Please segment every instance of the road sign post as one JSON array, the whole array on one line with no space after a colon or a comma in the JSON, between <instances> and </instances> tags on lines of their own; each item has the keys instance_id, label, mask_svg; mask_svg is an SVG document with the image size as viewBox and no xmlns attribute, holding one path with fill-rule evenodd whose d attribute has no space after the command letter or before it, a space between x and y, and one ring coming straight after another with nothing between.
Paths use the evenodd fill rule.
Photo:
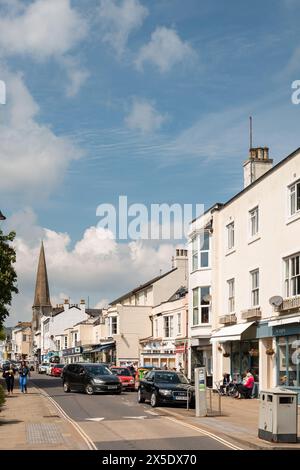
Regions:
<instances>
[{"instance_id":1,"label":"road sign post","mask_svg":"<svg viewBox=\"0 0 300 470\"><path fill-rule=\"evenodd\" d=\"M202 417L207 416L206 393L206 369L205 367L195 368L195 388L196 410L196 416L198 417Z\"/></svg>"}]
</instances>

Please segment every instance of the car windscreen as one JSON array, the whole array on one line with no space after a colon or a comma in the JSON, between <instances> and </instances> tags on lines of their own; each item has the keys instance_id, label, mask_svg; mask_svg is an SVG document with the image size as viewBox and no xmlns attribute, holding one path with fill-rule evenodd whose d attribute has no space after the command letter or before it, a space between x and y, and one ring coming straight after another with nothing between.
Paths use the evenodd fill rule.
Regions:
<instances>
[{"instance_id":1,"label":"car windscreen","mask_svg":"<svg viewBox=\"0 0 300 470\"><path fill-rule=\"evenodd\" d=\"M54 367L57 368L62 368L65 366L62 364L55 364Z\"/></svg>"},{"instance_id":2,"label":"car windscreen","mask_svg":"<svg viewBox=\"0 0 300 470\"><path fill-rule=\"evenodd\" d=\"M98 375L112 375L112 373L107 367L100 365L92 365L90 366L85 366L85 368L89 374L97 376Z\"/></svg>"},{"instance_id":3,"label":"car windscreen","mask_svg":"<svg viewBox=\"0 0 300 470\"><path fill-rule=\"evenodd\" d=\"M155 373L155 382L161 383L180 384L178 383L187 384L189 383L187 378L182 374L171 373L165 372L161 372L163 373Z\"/></svg>"},{"instance_id":4,"label":"car windscreen","mask_svg":"<svg viewBox=\"0 0 300 470\"><path fill-rule=\"evenodd\" d=\"M124 368L119 368L121 369L111 369L111 372L116 375L119 376L131 376L130 372L129 370Z\"/></svg>"}]
</instances>

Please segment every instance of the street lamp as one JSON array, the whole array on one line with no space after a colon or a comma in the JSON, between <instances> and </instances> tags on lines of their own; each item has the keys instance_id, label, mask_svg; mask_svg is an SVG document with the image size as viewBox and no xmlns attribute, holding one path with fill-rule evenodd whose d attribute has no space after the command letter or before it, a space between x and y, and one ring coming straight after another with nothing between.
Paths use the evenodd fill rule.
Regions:
<instances>
[{"instance_id":1,"label":"street lamp","mask_svg":"<svg viewBox=\"0 0 300 470\"><path fill-rule=\"evenodd\" d=\"M6 220L6 218L1 211L0 209L0 221Z\"/></svg>"}]
</instances>

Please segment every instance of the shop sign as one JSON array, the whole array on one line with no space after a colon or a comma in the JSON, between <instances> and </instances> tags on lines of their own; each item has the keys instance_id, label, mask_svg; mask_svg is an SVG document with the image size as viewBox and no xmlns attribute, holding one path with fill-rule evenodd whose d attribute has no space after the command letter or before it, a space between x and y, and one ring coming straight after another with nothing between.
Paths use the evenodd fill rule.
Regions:
<instances>
[{"instance_id":1,"label":"shop sign","mask_svg":"<svg viewBox=\"0 0 300 470\"><path fill-rule=\"evenodd\" d=\"M62 351L62 353L63 357L77 354L81 354L82 352L82 347L75 347L73 348L69 348Z\"/></svg>"},{"instance_id":2,"label":"shop sign","mask_svg":"<svg viewBox=\"0 0 300 470\"><path fill-rule=\"evenodd\" d=\"M273 329L273 336L286 336L298 334L300 333L300 329L299 324L293 324L295 325L279 326L274 326Z\"/></svg>"}]
</instances>

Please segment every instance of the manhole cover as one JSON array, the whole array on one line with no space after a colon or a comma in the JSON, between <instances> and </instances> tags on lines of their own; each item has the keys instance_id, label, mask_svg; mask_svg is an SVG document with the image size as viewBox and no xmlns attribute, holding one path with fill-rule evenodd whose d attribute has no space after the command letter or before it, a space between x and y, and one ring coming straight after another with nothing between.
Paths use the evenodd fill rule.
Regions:
<instances>
[{"instance_id":1,"label":"manhole cover","mask_svg":"<svg viewBox=\"0 0 300 470\"><path fill-rule=\"evenodd\" d=\"M56 424L37 424L31 423L33 424L27 424L26 427L27 442L30 444L57 444L63 442L63 437Z\"/></svg>"}]
</instances>

